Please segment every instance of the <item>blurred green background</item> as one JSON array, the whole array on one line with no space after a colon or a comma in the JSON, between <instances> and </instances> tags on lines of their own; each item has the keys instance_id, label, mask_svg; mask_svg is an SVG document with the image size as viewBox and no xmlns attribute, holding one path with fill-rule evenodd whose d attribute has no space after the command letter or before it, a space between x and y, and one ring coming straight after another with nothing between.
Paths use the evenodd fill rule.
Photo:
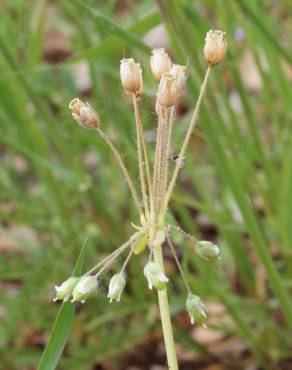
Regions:
<instances>
[{"instance_id":1,"label":"blurred green background","mask_svg":"<svg viewBox=\"0 0 292 370\"><path fill-rule=\"evenodd\" d=\"M292 226L291 221L292 199L292 107L291 1L207 0L142 0L74 1L1 0L0 45L0 187L1 197L0 220L0 369L35 369L58 310L58 305L52 303L54 286L70 275L85 238L90 238L85 260L85 270L129 238L132 222L138 222L125 182L108 148L93 132L80 129L72 120L68 107L69 100L77 96L89 101L98 111L104 128L118 146L134 178L138 177L133 112L119 82L119 59L132 56L143 66L145 90L141 102L144 125L149 145L153 148L156 123L154 106L156 85L150 73L149 60L151 47L166 47L176 63L187 64L190 70L188 93L179 106L175 134L174 152L178 151L189 121L192 107L206 67L202 52L205 34L211 27L227 31L229 50L225 61L214 70L200 114L200 120L169 209L183 229L197 236L216 242L222 248L222 258L219 263L212 264L202 261L195 255L191 245L181 238L176 238L176 246L192 288L206 303L210 316L208 329L192 328L184 311L185 291L169 252L165 250L174 327L181 369L292 369L292 325ZM149 291L141 271L147 257L145 253L132 259L128 271L128 288L120 303L110 305L106 297L107 275L98 297L80 308L58 369L163 369L165 361L155 294Z\"/></svg>"}]
</instances>

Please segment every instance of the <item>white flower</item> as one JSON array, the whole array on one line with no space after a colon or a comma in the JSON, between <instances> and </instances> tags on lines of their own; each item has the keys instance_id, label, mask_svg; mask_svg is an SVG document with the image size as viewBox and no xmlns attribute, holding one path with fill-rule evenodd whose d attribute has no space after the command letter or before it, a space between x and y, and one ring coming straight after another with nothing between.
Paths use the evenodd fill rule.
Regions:
<instances>
[{"instance_id":1,"label":"white flower","mask_svg":"<svg viewBox=\"0 0 292 370\"><path fill-rule=\"evenodd\" d=\"M196 323L205 326L205 322L207 318L207 314L205 310L205 306L201 300L200 297L194 294L189 294L188 296L185 304L191 320L191 323L194 324Z\"/></svg>"},{"instance_id":2,"label":"white flower","mask_svg":"<svg viewBox=\"0 0 292 370\"><path fill-rule=\"evenodd\" d=\"M116 300L118 302L120 301L121 295L126 285L126 280L124 272L121 272L114 275L113 276L110 281L109 285L108 296L106 297L110 298L110 302L112 302L112 300Z\"/></svg>"},{"instance_id":3,"label":"white flower","mask_svg":"<svg viewBox=\"0 0 292 370\"><path fill-rule=\"evenodd\" d=\"M73 291L73 298L71 302L79 301L82 303L84 303L88 297L89 298L92 295L97 291L97 280L95 276L82 276L75 287Z\"/></svg>"},{"instance_id":4,"label":"white flower","mask_svg":"<svg viewBox=\"0 0 292 370\"><path fill-rule=\"evenodd\" d=\"M172 67L172 63L170 58L163 48L152 49L152 54L150 58L150 64L152 72L156 80L160 80L163 74L168 73Z\"/></svg>"},{"instance_id":5,"label":"white flower","mask_svg":"<svg viewBox=\"0 0 292 370\"><path fill-rule=\"evenodd\" d=\"M153 285L157 290L163 290L165 287L165 282L166 284L169 280L164 273L162 268L160 264L156 262L148 262L144 268L144 274L148 282L149 289L153 289Z\"/></svg>"},{"instance_id":6,"label":"white flower","mask_svg":"<svg viewBox=\"0 0 292 370\"><path fill-rule=\"evenodd\" d=\"M120 76L123 87L126 93L126 94L131 95L131 94L140 95L142 92L143 88L143 84L142 71L139 63L135 63L133 59L129 58L130 59L122 59L120 63Z\"/></svg>"},{"instance_id":7,"label":"white flower","mask_svg":"<svg viewBox=\"0 0 292 370\"><path fill-rule=\"evenodd\" d=\"M209 30L211 31L207 32L205 40L204 53L205 58L209 64L209 65L214 66L222 61L223 57L224 58L227 51L227 43L225 39L225 32L223 32L219 30Z\"/></svg>"},{"instance_id":8,"label":"white flower","mask_svg":"<svg viewBox=\"0 0 292 370\"><path fill-rule=\"evenodd\" d=\"M75 277L71 277L66 280L59 286L55 286L56 293L56 297L52 301L63 300L64 302L68 301L73 291L73 290L77 283L79 278Z\"/></svg>"}]
</instances>

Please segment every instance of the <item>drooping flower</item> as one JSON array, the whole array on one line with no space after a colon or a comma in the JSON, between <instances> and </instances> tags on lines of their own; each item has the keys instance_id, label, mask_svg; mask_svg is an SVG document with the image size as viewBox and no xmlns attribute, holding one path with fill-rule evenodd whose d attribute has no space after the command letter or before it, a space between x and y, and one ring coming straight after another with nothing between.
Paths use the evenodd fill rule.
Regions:
<instances>
[{"instance_id":1,"label":"drooping flower","mask_svg":"<svg viewBox=\"0 0 292 370\"><path fill-rule=\"evenodd\" d=\"M110 298L110 302L112 302L112 300L117 300L115 301L119 302L124 289L126 285L126 280L124 272L121 272L114 275L113 276L110 281L109 285L108 296L106 297Z\"/></svg>"},{"instance_id":2,"label":"drooping flower","mask_svg":"<svg viewBox=\"0 0 292 370\"><path fill-rule=\"evenodd\" d=\"M80 278L75 277L71 277L66 280L59 286L55 286L56 293L56 297L52 301L63 300L64 302L68 301L79 279Z\"/></svg>"},{"instance_id":3,"label":"drooping flower","mask_svg":"<svg viewBox=\"0 0 292 370\"><path fill-rule=\"evenodd\" d=\"M207 318L207 314L205 308L205 306L201 300L200 297L194 294L189 294L187 298L185 306L186 306L186 310L188 311L191 321L192 324L200 324L204 325Z\"/></svg>"},{"instance_id":4,"label":"drooping flower","mask_svg":"<svg viewBox=\"0 0 292 370\"><path fill-rule=\"evenodd\" d=\"M83 303L91 296L97 291L97 280L95 276L84 276L79 279L79 280L74 289L72 294L73 296L72 302L79 301Z\"/></svg>"},{"instance_id":5,"label":"drooping flower","mask_svg":"<svg viewBox=\"0 0 292 370\"><path fill-rule=\"evenodd\" d=\"M144 274L148 282L149 289L153 289L153 285L157 290L163 290L165 287L165 285L169 280L164 273L162 267L159 263L155 262L148 262L144 268Z\"/></svg>"}]
</instances>

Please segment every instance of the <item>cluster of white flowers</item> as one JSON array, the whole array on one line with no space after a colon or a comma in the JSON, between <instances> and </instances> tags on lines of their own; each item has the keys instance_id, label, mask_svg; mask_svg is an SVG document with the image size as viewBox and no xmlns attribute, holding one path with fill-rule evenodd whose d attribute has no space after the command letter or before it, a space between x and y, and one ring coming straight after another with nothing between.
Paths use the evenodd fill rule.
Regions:
<instances>
[{"instance_id":1,"label":"cluster of white flowers","mask_svg":"<svg viewBox=\"0 0 292 370\"><path fill-rule=\"evenodd\" d=\"M93 276L83 276L79 278L75 277L71 277L66 280L59 286L55 286L56 294L54 301L58 300L62 300L65 302L69 300L72 295L71 302L81 301L79 302L83 303L87 300L86 299L93 295L97 292L97 279Z\"/></svg>"}]
</instances>

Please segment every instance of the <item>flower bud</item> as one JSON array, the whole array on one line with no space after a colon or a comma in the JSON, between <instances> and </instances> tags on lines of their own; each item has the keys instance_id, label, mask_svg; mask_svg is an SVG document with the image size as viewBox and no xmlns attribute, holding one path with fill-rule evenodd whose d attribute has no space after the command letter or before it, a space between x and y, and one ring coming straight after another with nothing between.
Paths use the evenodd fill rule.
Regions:
<instances>
[{"instance_id":1,"label":"flower bud","mask_svg":"<svg viewBox=\"0 0 292 370\"><path fill-rule=\"evenodd\" d=\"M186 301L185 305L191 320L192 325L193 324L197 323L198 324L203 324L203 326L205 326L204 324L207 318L207 314L205 310L205 306L201 300L200 297L194 294L189 294Z\"/></svg>"},{"instance_id":2,"label":"flower bud","mask_svg":"<svg viewBox=\"0 0 292 370\"><path fill-rule=\"evenodd\" d=\"M135 249L134 250L134 254L137 255L139 254L148 246L149 238L147 234L143 235L136 241Z\"/></svg>"},{"instance_id":3,"label":"flower bud","mask_svg":"<svg viewBox=\"0 0 292 370\"><path fill-rule=\"evenodd\" d=\"M88 102L84 103L80 100L80 99L76 98L69 103L69 108L72 112L73 117L82 127L91 129L100 127L99 126L99 118L97 113L94 109Z\"/></svg>"},{"instance_id":4,"label":"flower bud","mask_svg":"<svg viewBox=\"0 0 292 370\"><path fill-rule=\"evenodd\" d=\"M187 68L186 66L173 64L172 69L171 67L170 73L174 76L175 80L175 86L176 92L177 98L185 93L185 89L187 77Z\"/></svg>"},{"instance_id":5,"label":"flower bud","mask_svg":"<svg viewBox=\"0 0 292 370\"><path fill-rule=\"evenodd\" d=\"M206 35L205 41L204 52L205 59L206 59L210 66L214 66L222 61L223 57L224 58L227 51L227 43L224 37L226 33L219 30L210 30Z\"/></svg>"},{"instance_id":6,"label":"flower bud","mask_svg":"<svg viewBox=\"0 0 292 370\"><path fill-rule=\"evenodd\" d=\"M76 285L79 279L80 278L75 277L71 277L66 280L59 286L55 286L56 293L56 297L53 300L54 302L58 300L63 300L64 302L68 301L72 293L74 288Z\"/></svg>"},{"instance_id":7,"label":"flower bud","mask_svg":"<svg viewBox=\"0 0 292 370\"><path fill-rule=\"evenodd\" d=\"M157 290L163 290L165 287L165 282L166 284L169 280L164 273L162 267L159 263L153 262L148 262L144 268L144 274L148 282L149 289L152 289L153 285Z\"/></svg>"},{"instance_id":8,"label":"flower bud","mask_svg":"<svg viewBox=\"0 0 292 370\"><path fill-rule=\"evenodd\" d=\"M126 281L124 272L121 272L114 275L113 276L110 281L109 285L108 296L106 297L110 298L110 302L112 302L112 300L116 300L118 302L120 301L121 295L126 285Z\"/></svg>"},{"instance_id":9,"label":"flower bud","mask_svg":"<svg viewBox=\"0 0 292 370\"><path fill-rule=\"evenodd\" d=\"M172 74L168 73L162 75L158 88L157 95L157 102L162 106L166 107L170 107L174 105L176 100L177 95L175 82L175 78Z\"/></svg>"},{"instance_id":10,"label":"flower bud","mask_svg":"<svg viewBox=\"0 0 292 370\"><path fill-rule=\"evenodd\" d=\"M203 259L207 261L211 261L216 260L220 257L220 248L216 245L211 242L207 241L199 241L196 246L195 252Z\"/></svg>"},{"instance_id":11,"label":"flower bud","mask_svg":"<svg viewBox=\"0 0 292 370\"><path fill-rule=\"evenodd\" d=\"M160 80L163 74L168 73L172 67L172 63L170 58L163 48L152 49L152 55L150 58L150 64L153 75L156 80Z\"/></svg>"},{"instance_id":12,"label":"flower bud","mask_svg":"<svg viewBox=\"0 0 292 370\"><path fill-rule=\"evenodd\" d=\"M86 300L86 299L93 295L97 290L97 280L95 276L84 276L79 279L79 280L73 291L73 298L71 302L79 301L83 304Z\"/></svg>"},{"instance_id":13,"label":"flower bud","mask_svg":"<svg viewBox=\"0 0 292 370\"><path fill-rule=\"evenodd\" d=\"M131 94L140 95L142 92L143 88L143 84L142 71L139 63L135 63L133 59L131 58L129 59L122 59L120 63L120 76L122 84L123 87L126 93L126 94L131 95Z\"/></svg>"}]
</instances>

